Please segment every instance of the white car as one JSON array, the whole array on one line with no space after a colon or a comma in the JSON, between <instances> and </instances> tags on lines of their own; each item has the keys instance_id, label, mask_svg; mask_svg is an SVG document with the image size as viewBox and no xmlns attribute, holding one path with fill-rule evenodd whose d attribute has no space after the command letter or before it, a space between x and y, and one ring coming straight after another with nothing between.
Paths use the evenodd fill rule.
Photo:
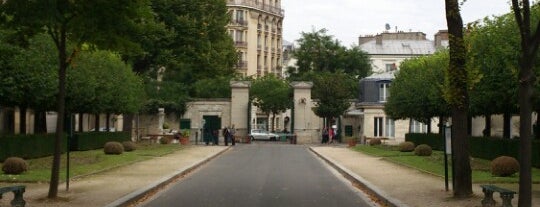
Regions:
<instances>
[{"instance_id":1,"label":"white car","mask_svg":"<svg viewBox=\"0 0 540 207\"><path fill-rule=\"evenodd\" d=\"M273 140L271 141L279 140L279 135L272 133L269 132L265 130L259 129L253 129L252 131L251 129L250 138L253 140Z\"/></svg>"}]
</instances>

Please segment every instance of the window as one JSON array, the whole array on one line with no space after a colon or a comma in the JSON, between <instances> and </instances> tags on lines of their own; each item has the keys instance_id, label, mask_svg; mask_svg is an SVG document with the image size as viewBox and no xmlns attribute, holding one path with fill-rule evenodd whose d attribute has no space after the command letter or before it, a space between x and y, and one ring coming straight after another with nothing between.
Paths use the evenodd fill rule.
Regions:
<instances>
[{"instance_id":1,"label":"window","mask_svg":"<svg viewBox=\"0 0 540 207\"><path fill-rule=\"evenodd\" d=\"M244 11L242 10L236 10L236 19L238 23L242 23L244 20Z\"/></svg>"},{"instance_id":2,"label":"window","mask_svg":"<svg viewBox=\"0 0 540 207\"><path fill-rule=\"evenodd\" d=\"M385 136L388 137L395 137L395 124L394 120L390 118L386 118L385 127Z\"/></svg>"},{"instance_id":3,"label":"window","mask_svg":"<svg viewBox=\"0 0 540 207\"><path fill-rule=\"evenodd\" d=\"M410 132L413 133L426 133L427 131L427 125L421 122L415 120L411 120L410 125Z\"/></svg>"},{"instance_id":4,"label":"window","mask_svg":"<svg viewBox=\"0 0 540 207\"><path fill-rule=\"evenodd\" d=\"M375 117L374 120L374 137L382 137L383 135L383 117Z\"/></svg>"},{"instance_id":5,"label":"window","mask_svg":"<svg viewBox=\"0 0 540 207\"><path fill-rule=\"evenodd\" d=\"M394 63L390 64L385 64L385 72L388 72L397 70L396 64Z\"/></svg>"},{"instance_id":6,"label":"window","mask_svg":"<svg viewBox=\"0 0 540 207\"><path fill-rule=\"evenodd\" d=\"M382 102L386 102L388 98L390 95L390 90L389 92L390 87L390 83L380 83L379 86L379 101Z\"/></svg>"},{"instance_id":7,"label":"window","mask_svg":"<svg viewBox=\"0 0 540 207\"><path fill-rule=\"evenodd\" d=\"M243 35L243 31L237 30L235 33L235 41L238 42L243 42L244 40Z\"/></svg>"}]
</instances>

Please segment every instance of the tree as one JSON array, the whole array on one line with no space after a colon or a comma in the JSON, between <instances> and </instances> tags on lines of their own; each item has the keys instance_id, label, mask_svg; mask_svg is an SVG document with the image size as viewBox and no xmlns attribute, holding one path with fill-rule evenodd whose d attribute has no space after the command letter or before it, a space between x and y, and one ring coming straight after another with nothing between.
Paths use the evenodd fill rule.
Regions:
<instances>
[{"instance_id":1,"label":"tree","mask_svg":"<svg viewBox=\"0 0 540 207\"><path fill-rule=\"evenodd\" d=\"M532 98L534 91L533 87L536 81L536 76L533 70L540 42L540 20L536 20L538 23L531 22L531 8L528 0L512 0L512 7L520 34L521 46L519 64L520 68L519 73L519 99L518 101L520 109L520 155L519 159L520 163L520 181L518 205L521 207L530 207L532 203L532 189L531 158L531 154L532 110ZM537 28L532 28L534 26Z\"/></svg>"},{"instance_id":2,"label":"tree","mask_svg":"<svg viewBox=\"0 0 540 207\"><path fill-rule=\"evenodd\" d=\"M317 116L331 120L332 118L341 116L350 106L350 99L357 94L357 82L355 78L341 72L335 73L323 72L321 73L317 73L313 79L314 84L312 92L314 98L319 100L313 110Z\"/></svg>"},{"instance_id":3,"label":"tree","mask_svg":"<svg viewBox=\"0 0 540 207\"><path fill-rule=\"evenodd\" d=\"M469 197L472 193L472 181L470 161L469 143L467 138L468 112L469 104L468 85L469 79L466 67L466 51L463 36L463 23L460 12L458 0L445 0L445 5L446 17L449 35L450 57L448 72L446 80L447 87L445 93L445 97L451 108L452 116L452 127L451 131L453 143L452 161L454 164L454 173L455 182L454 197L460 198Z\"/></svg>"},{"instance_id":4,"label":"tree","mask_svg":"<svg viewBox=\"0 0 540 207\"><path fill-rule=\"evenodd\" d=\"M83 44L87 43L104 49L113 48L127 51L138 50L138 46L128 38L142 29L142 23L153 21L149 7L150 3L146 0L94 1L72 1L60 0L40 1L18 0L4 0L0 7L0 18L4 25L17 31L16 37L23 38L44 32L48 34L55 44L58 54L58 82L57 109L58 116L54 149L53 164L51 170L51 178L48 197L53 198L57 197L59 177L61 142L63 135L64 127L66 84L66 71ZM73 45L68 47L68 41Z\"/></svg>"},{"instance_id":5,"label":"tree","mask_svg":"<svg viewBox=\"0 0 540 207\"><path fill-rule=\"evenodd\" d=\"M253 104L268 115L271 114L273 115L272 122L272 130L276 129L275 128L275 123L274 123L276 114L283 112L292 107L291 96L292 91L287 82L283 80L278 78L275 75L271 74L258 79L254 80L251 85L250 90L250 98Z\"/></svg>"},{"instance_id":6,"label":"tree","mask_svg":"<svg viewBox=\"0 0 540 207\"><path fill-rule=\"evenodd\" d=\"M296 68L289 68L288 71L293 79L297 79L310 71L323 72L325 71L334 73L339 71L343 71L348 74L358 79L365 77L371 73L371 65L367 53L363 52L358 46L354 46L350 49L343 47L338 40L329 35L326 34L327 30L325 28L317 31L313 31L309 33L302 33L302 37L298 40L299 47L294 50L293 53L297 60L297 64Z\"/></svg>"},{"instance_id":7,"label":"tree","mask_svg":"<svg viewBox=\"0 0 540 207\"><path fill-rule=\"evenodd\" d=\"M444 80L444 72L448 65L448 51L441 51L432 55L419 57L405 60L401 63L399 72L397 72L390 88L390 96L384 107L385 113L395 119L402 119L411 118L429 125L433 117L440 116L438 117L448 116L449 107L442 95Z\"/></svg>"},{"instance_id":8,"label":"tree","mask_svg":"<svg viewBox=\"0 0 540 207\"><path fill-rule=\"evenodd\" d=\"M39 133L46 132L45 120L44 118L46 110L51 110L54 106L52 103L57 92L56 87L56 78L55 69L58 65L55 61L55 54L47 51L54 51L53 43L44 35L38 35L28 41L28 44L24 47L20 47L16 45L10 44L4 40L0 43L5 50L3 57L5 63L0 66L3 72L0 75L0 88L5 92L0 92L0 104L6 106L15 107L19 107L20 111L20 131L23 135L27 132L26 125L27 121L26 119L27 109L33 109L36 115L35 128L35 133Z\"/></svg>"},{"instance_id":9,"label":"tree","mask_svg":"<svg viewBox=\"0 0 540 207\"><path fill-rule=\"evenodd\" d=\"M516 82L518 71L517 73L516 61L519 57L519 47L518 32L515 28L515 23L511 14L507 14L491 19L485 18L480 26L476 25L469 26L469 34L466 39L469 50L468 53L468 66L479 72L479 80L470 91L470 106L472 115L482 115L486 117L486 125L484 136L490 136L490 119L492 114L503 114L504 120L503 138L510 139L510 119L512 114L517 113L517 97L518 83Z\"/></svg>"}]
</instances>

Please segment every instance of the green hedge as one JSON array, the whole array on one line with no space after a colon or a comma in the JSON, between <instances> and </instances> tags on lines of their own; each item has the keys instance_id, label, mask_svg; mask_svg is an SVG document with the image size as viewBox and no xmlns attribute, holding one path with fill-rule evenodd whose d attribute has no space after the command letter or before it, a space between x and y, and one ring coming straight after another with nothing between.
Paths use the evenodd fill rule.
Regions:
<instances>
[{"instance_id":1,"label":"green hedge","mask_svg":"<svg viewBox=\"0 0 540 207\"><path fill-rule=\"evenodd\" d=\"M54 150L54 146L55 134L42 134L38 135L0 135L0 161L3 162L6 158L14 156L21 157L27 159L43 157L52 155ZM68 138L64 137L61 148L62 152L65 152L67 147L66 142Z\"/></svg>"},{"instance_id":2,"label":"green hedge","mask_svg":"<svg viewBox=\"0 0 540 207\"><path fill-rule=\"evenodd\" d=\"M415 143L416 146L422 144L426 144L433 148L431 149L442 151L444 150L445 140L438 134L413 133L409 133L405 135L405 140L408 141Z\"/></svg>"},{"instance_id":3,"label":"green hedge","mask_svg":"<svg viewBox=\"0 0 540 207\"><path fill-rule=\"evenodd\" d=\"M492 137L470 137L469 139L471 156L474 157L488 160L492 160L497 157L504 155L514 157L519 160L519 139L504 139ZM422 144L426 144L437 150L444 150L444 141L440 135L436 134L424 134L410 133L405 136L406 141L411 141L417 145ZM532 165L535 167L540 167L540 140L533 140L531 144L532 150Z\"/></svg>"},{"instance_id":4,"label":"green hedge","mask_svg":"<svg viewBox=\"0 0 540 207\"><path fill-rule=\"evenodd\" d=\"M119 141L117 142L129 141L131 140L131 136L129 132L85 132L83 133L76 133L70 143L70 150L75 151L83 151L103 148L105 143L111 141Z\"/></svg>"}]
</instances>

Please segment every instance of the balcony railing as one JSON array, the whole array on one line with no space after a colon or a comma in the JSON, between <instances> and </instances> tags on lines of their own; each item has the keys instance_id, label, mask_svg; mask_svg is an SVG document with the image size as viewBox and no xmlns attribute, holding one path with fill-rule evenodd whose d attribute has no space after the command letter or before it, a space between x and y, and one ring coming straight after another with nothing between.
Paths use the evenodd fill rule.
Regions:
<instances>
[{"instance_id":1,"label":"balcony railing","mask_svg":"<svg viewBox=\"0 0 540 207\"><path fill-rule=\"evenodd\" d=\"M237 64L237 68L240 69L247 69L248 66L248 62L246 61L239 61Z\"/></svg>"},{"instance_id":2,"label":"balcony railing","mask_svg":"<svg viewBox=\"0 0 540 207\"><path fill-rule=\"evenodd\" d=\"M284 17L284 10L280 7L272 6L268 4L264 4L255 0L228 0L227 2L227 6L244 6L251 7L274 14L280 16Z\"/></svg>"},{"instance_id":3,"label":"balcony railing","mask_svg":"<svg viewBox=\"0 0 540 207\"><path fill-rule=\"evenodd\" d=\"M247 26L247 21L242 19L243 20L233 20L231 21L233 25Z\"/></svg>"},{"instance_id":4,"label":"balcony railing","mask_svg":"<svg viewBox=\"0 0 540 207\"><path fill-rule=\"evenodd\" d=\"M245 47L243 48L247 47L247 42L243 41L235 41L235 46L238 47Z\"/></svg>"}]
</instances>

